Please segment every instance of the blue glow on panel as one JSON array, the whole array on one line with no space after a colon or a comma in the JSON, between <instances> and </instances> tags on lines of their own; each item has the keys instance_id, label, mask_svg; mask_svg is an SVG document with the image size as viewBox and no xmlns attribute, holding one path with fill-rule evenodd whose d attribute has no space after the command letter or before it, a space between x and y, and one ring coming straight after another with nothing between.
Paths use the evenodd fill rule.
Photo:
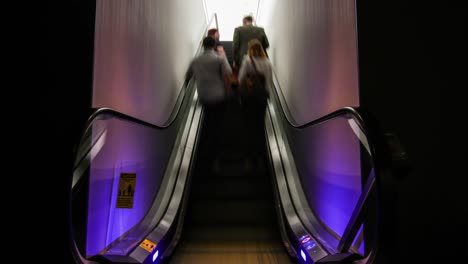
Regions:
<instances>
[{"instance_id":1,"label":"blue glow on panel","mask_svg":"<svg viewBox=\"0 0 468 264\"><path fill-rule=\"evenodd\" d=\"M303 154L299 155L297 161L297 168L301 170L299 174L301 178L303 187L312 210L322 222L341 237L350 218L361 193L361 189L360 142L350 127L346 119L334 119L316 127L307 129L306 135L299 134L294 134L294 148Z\"/></svg>"},{"instance_id":2,"label":"blue glow on panel","mask_svg":"<svg viewBox=\"0 0 468 264\"><path fill-rule=\"evenodd\" d=\"M364 247L365 242L364 244L363 235L364 237L363 230L364 224L361 224L361 226L357 234L352 243L353 247L358 249L358 253L364 256L365 252Z\"/></svg>"},{"instance_id":3,"label":"blue glow on panel","mask_svg":"<svg viewBox=\"0 0 468 264\"><path fill-rule=\"evenodd\" d=\"M314 240L308 234L303 236L300 239L300 241L302 245L306 250L310 250L317 246Z\"/></svg>"},{"instance_id":4,"label":"blue glow on panel","mask_svg":"<svg viewBox=\"0 0 468 264\"><path fill-rule=\"evenodd\" d=\"M153 256L152 260L154 261L152 262L155 262L159 254L159 250L156 250L156 251Z\"/></svg>"},{"instance_id":5,"label":"blue glow on panel","mask_svg":"<svg viewBox=\"0 0 468 264\"><path fill-rule=\"evenodd\" d=\"M89 177L88 211L86 241L86 255L90 256L97 254L140 222L152 206L154 198L159 190L170 153L165 150L171 148L169 138L144 127L119 120L112 119L110 120L99 120L92 128L93 135L102 131L101 127L107 128L106 141L99 153L93 159L90 166ZM137 174L133 208L116 208L119 181L121 172L132 172ZM128 254L123 251L118 254Z\"/></svg>"},{"instance_id":6,"label":"blue glow on panel","mask_svg":"<svg viewBox=\"0 0 468 264\"><path fill-rule=\"evenodd\" d=\"M365 252L365 248L364 245L365 245L364 241L363 241L360 246L358 250L359 253L364 256Z\"/></svg>"},{"instance_id":7,"label":"blue glow on panel","mask_svg":"<svg viewBox=\"0 0 468 264\"><path fill-rule=\"evenodd\" d=\"M306 256L303 250L301 248L301 255L304 261L306 261Z\"/></svg>"}]
</instances>

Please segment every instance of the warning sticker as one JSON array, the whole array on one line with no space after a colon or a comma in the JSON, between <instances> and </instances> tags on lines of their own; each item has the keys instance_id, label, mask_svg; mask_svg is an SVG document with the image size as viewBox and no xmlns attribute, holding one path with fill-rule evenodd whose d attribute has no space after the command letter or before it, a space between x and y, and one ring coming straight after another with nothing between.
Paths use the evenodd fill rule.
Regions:
<instances>
[{"instance_id":1,"label":"warning sticker","mask_svg":"<svg viewBox=\"0 0 468 264\"><path fill-rule=\"evenodd\" d=\"M117 199L116 208L133 208L134 198L135 189L136 183L136 173L121 173L119 183L118 195Z\"/></svg>"},{"instance_id":2,"label":"warning sticker","mask_svg":"<svg viewBox=\"0 0 468 264\"><path fill-rule=\"evenodd\" d=\"M151 253L156 247L156 243L153 242L147 239L146 239L140 244L140 248L141 247Z\"/></svg>"}]
</instances>

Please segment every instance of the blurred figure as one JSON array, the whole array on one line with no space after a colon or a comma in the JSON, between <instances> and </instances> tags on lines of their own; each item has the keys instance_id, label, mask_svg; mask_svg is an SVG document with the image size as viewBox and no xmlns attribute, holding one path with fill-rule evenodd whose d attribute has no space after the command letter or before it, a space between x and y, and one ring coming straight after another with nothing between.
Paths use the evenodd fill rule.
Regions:
<instances>
[{"instance_id":1,"label":"blurred figure","mask_svg":"<svg viewBox=\"0 0 468 264\"><path fill-rule=\"evenodd\" d=\"M208 36L203 39L203 53L193 59L186 74L186 84L192 76L195 78L198 95L200 101L203 106L204 112L203 118L204 120L203 133L209 133L208 137L210 140L204 143L205 147L209 148L210 152L216 155L217 147L221 140L221 131L226 99L226 91L224 81L226 77L232 74L232 70L225 56L220 56L213 50L216 44L216 40L212 36Z\"/></svg>"},{"instance_id":2,"label":"blurred figure","mask_svg":"<svg viewBox=\"0 0 468 264\"><path fill-rule=\"evenodd\" d=\"M238 83L236 75L232 73L225 76L224 81L225 87L228 94L227 95L230 99L232 96L233 92L236 88ZM224 52L224 48L220 43L219 39L220 35L219 32L217 28L212 28L208 30L207 36L212 36L216 41L215 48L214 48L218 55L226 57L225 50Z\"/></svg>"},{"instance_id":3,"label":"blurred figure","mask_svg":"<svg viewBox=\"0 0 468 264\"><path fill-rule=\"evenodd\" d=\"M272 76L272 66L270 61L267 57L261 42L257 38L248 42L248 54L244 55L239 74L239 81L240 85L239 90L241 100L243 117L248 136L249 159L257 162L261 162L262 158L260 154L265 146L265 114L269 95L272 90L273 83Z\"/></svg>"},{"instance_id":4,"label":"blurred figure","mask_svg":"<svg viewBox=\"0 0 468 264\"><path fill-rule=\"evenodd\" d=\"M223 47L220 43L219 39L220 35L218 29L216 28L212 28L208 30L207 36L210 36L214 38L216 42L214 50L220 55L221 55L225 56L225 52Z\"/></svg>"},{"instance_id":5,"label":"blurred figure","mask_svg":"<svg viewBox=\"0 0 468 264\"><path fill-rule=\"evenodd\" d=\"M205 106L210 106L219 104L224 102L226 93L224 86L224 80L225 76L232 74L232 70L228 62L226 57L218 56L214 49L216 42L214 38L210 36L208 36L203 39L203 52L192 60L186 74L186 80L194 76L197 86L197 90L201 103Z\"/></svg>"},{"instance_id":6,"label":"blurred figure","mask_svg":"<svg viewBox=\"0 0 468 264\"><path fill-rule=\"evenodd\" d=\"M246 55L244 55L238 77L240 83L244 82L247 75L258 72L264 75L265 79L265 88L267 95L272 91L273 82L272 73L272 65L263 48L263 46L259 40L255 39L248 42L248 51Z\"/></svg>"},{"instance_id":7,"label":"blurred figure","mask_svg":"<svg viewBox=\"0 0 468 264\"><path fill-rule=\"evenodd\" d=\"M259 40L261 44L265 54L266 54L265 50L269 47L269 42L263 27L253 26L253 17L249 15L243 18L243 26L236 28L234 32L233 41L234 66L236 69L240 69L243 57L247 52L248 48L248 44L250 40L255 39Z\"/></svg>"}]
</instances>

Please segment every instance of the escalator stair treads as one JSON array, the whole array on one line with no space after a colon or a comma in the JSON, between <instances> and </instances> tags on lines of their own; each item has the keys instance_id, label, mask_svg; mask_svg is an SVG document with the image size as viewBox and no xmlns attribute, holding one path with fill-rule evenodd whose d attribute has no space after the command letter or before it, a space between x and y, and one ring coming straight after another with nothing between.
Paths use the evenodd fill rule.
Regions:
<instances>
[{"instance_id":1,"label":"escalator stair treads","mask_svg":"<svg viewBox=\"0 0 468 264\"><path fill-rule=\"evenodd\" d=\"M227 178L211 177L210 180L198 181L191 186L192 196L194 198L209 198L207 197L216 198L247 199L258 198L269 198L271 196L271 189L262 178L252 178L248 180L240 178Z\"/></svg>"},{"instance_id":2,"label":"escalator stair treads","mask_svg":"<svg viewBox=\"0 0 468 264\"><path fill-rule=\"evenodd\" d=\"M212 223L216 224L227 223L249 223L253 224L268 223L276 220L274 215L273 202L271 201L253 201L249 200L241 201L211 200L205 200L203 201L198 200L190 205L189 211L191 221L195 223Z\"/></svg>"},{"instance_id":3,"label":"escalator stair treads","mask_svg":"<svg viewBox=\"0 0 468 264\"><path fill-rule=\"evenodd\" d=\"M281 239L279 234L277 233L278 231L273 227L261 225L256 226L254 225L242 225L234 226L230 225L228 226L200 226L193 228L188 229L186 235L185 233L185 238L192 240L203 241L214 241L218 240L225 241L253 241L264 240L264 241Z\"/></svg>"}]
</instances>

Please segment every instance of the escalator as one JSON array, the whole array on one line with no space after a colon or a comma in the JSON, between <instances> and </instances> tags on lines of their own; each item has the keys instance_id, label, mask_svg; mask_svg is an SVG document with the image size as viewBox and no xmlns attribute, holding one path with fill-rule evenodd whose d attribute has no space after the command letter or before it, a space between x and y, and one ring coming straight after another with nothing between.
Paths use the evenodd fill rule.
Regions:
<instances>
[{"instance_id":1,"label":"escalator","mask_svg":"<svg viewBox=\"0 0 468 264\"><path fill-rule=\"evenodd\" d=\"M221 129L228 140L218 146L220 155L216 157L206 143L213 137L210 131L204 127L200 106L196 100L189 99L196 94L193 84L181 104L179 111L187 111L186 118L177 118L173 121L182 123L180 119L185 119L193 131L198 130L198 137L187 128L181 130L192 139L185 139L185 144L193 142L193 154L181 154L177 157L161 156L162 152L156 155L167 160L169 169L172 162L179 164L184 163L182 156L188 157L185 165L187 169L185 191L179 193L180 204L174 207L178 212L173 215L173 226L165 230L167 238L154 245L160 248L166 247L165 258L161 262L174 263L293 263L282 242L278 226L270 165L265 141L258 157L251 159L246 152L249 134L244 133L239 104L235 101L229 101L226 111L226 119L230 121ZM84 263L138 263L137 256L125 257L120 256L130 253L141 239L139 234L147 234L155 224L165 221L162 215L170 210L158 214L157 205L177 195L176 179L165 181L169 176L161 176L159 181L145 175L145 185L154 184L159 185L159 191L155 192L155 197L148 199L141 211L148 211L139 216L143 220L137 220L130 224L126 224L132 216L117 211L125 208L118 209L121 182L116 179L133 171L137 182L143 173L137 167L153 167L149 164L112 168L113 160L109 166L105 165L111 153L123 150L132 151L128 145L140 145L138 136L155 137L157 142L144 142L151 145L173 140L180 144L184 140L171 138L171 133L164 133L166 128L155 127L110 109L99 109L91 118L92 128L84 137L85 144L81 144L77 161L73 192L73 233L77 259ZM93 256L80 257L80 252L91 252L100 243L88 241L99 236L95 231L104 224L102 235L111 243L105 242L100 245L108 245L103 249L95 250ZM123 133L128 144L119 148L120 136L113 133ZM111 227L121 223L129 229L120 233ZM108 219L98 224L89 224L100 220L95 219L104 214ZM182 168L175 166L172 174L178 174ZM112 187L119 189L119 195L112 194ZM135 210L139 201L134 201L133 207L126 210ZM160 168L150 174L164 174ZM116 239L109 238L111 232L117 233ZM141 189L138 185L133 188L136 193ZM103 208L109 212L104 213L96 208ZM105 172L103 167L108 167L109 172ZM101 176L107 173L113 176ZM105 198L111 198L110 204ZM166 191L167 195L160 194Z\"/></svg>"},{"instance_id":2,"label":"escalator","mask_svg":"<svg viewBox=\"0 0 468 264\"><path fill-rule=\"evenodd\" d=\"M346 107L306 124L296 124L288 110L279 83L275 79L275 88L270 99L265 119L265 137L254 137L244 129L240 106L235 100L228 101L224 125L215 129L225 137L221 144L207 144L213 139L212 128L206 127L203 118L203 110L198 100L195 84L191 80L186 89L182 89L168 123L162 126L157 126L110 109L97 109L91 116L78 146L70 196L72 249L77 263L385 263L391 253L392 213L388 204L391 199L392 164L383 135L371 117L359 108ZM258 156L250 157L246 151L250 140L262 141Z\"/></svg>"},{"instance_id":3,"label":"escalator","mask_svg":"<svg viewBox=\"0 0 468 264\"><path fill-rule=\"evenodd\" d=\"M244 129L245 125L241 115L242 109L236 100L230 100L227 105L224 126L216 130L222 134L224 139L222 143L214 146L218 151L207 147L210 140L214 138L213 131L202 130L194 173L191 180L187 213L180 243L167 263L293 263L281 242L281 236L278 229L277 217L274 204L274 195L267 150L264 138L253 135ZM249 156L248 145L252 141L262 142L262 149L257 157Z\"/></svg>"},{"instance_id":4,"label":"escalator","mask_svg":"<svg viewBox=\"0 0 468 264\"><path fill-rule=\"evenodd\" d=\"M247 125L242 116L242 109L236 97L232 97L227 103L222 125L214 129L203 125L190 191L187 213L181 241L169 262L176 263L292 263L281 241L281 236L278 230L277 217L274 204L274 197L269 158L265 138L244 129ZM221 43L232 66L232 42L226 41ZM253 142L261 142L259 152L252 155L249 150L249 145ZM213 145L208 143L215 138L215 133L221 134L223 139L219 144Z\"/></svg>"},{"instance_id":5,"label":"escalator","mask_svg":"<svg viewBox=\"0 0 468 264\"><path fill-rule=\"evenodd\" d=\"M257 159L246 158L246 138L252 135L242 133L242 121L237 114L240 106L234 101L229 102L226 115L229 120L222 130L227 139L219 146L221 155L213 156L214 150L205 147L212 136L209 129L204 129L202 110L193 83L180 101L179 112L168 127L159 127L109 109L99 109L90 117L89 125L78 149L71 196L71 219L72 245L77 263L320 263L372 263L380 254L389 252L378 249L382 244L379 234L389 233L392 220L386 207L385 188L390 180L387 162L376 163L373 155L366 154L375 152L376 140L363 134L362 123L355 109L350 108L342 109L302 127L290 127L287 115L277 108L281 97L277 93L270 102L265 122L267 138ZM313 173L303 173L318 165L323 175L336 178L337 164L329 164L330 168L324 167L314 145L325 144L320 139L325 136L336 150L322 151L323 156L352 153L352 163L362 163L351 177L359 180L354 192L338 193L334 185L319 181ZM344 216L326 214L330 209L348 211ZM304 145L304 138L313 138L312 145ZM311 160L310 149L316 158Z\"/></svg>"}]
</instances>

